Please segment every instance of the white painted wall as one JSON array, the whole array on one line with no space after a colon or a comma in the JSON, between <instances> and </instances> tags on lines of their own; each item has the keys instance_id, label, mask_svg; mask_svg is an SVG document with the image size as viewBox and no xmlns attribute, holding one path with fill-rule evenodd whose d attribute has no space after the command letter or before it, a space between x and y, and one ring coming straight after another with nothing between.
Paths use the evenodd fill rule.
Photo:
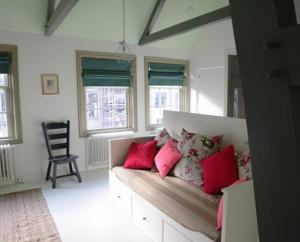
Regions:
<instances>
[{"instance_id":1,"label":"white painted wall","mask_svg":"<svg viewBox=\"0 0 300 242\"><path fill-rule=\"evenodd\" d=\"M236 54L236 49L231 19L218 23L209 25L199 30L199 37L198 42L192 49L190 53L191 75L190 83L191 89L191 112L214 115L227 116L227 76L228 72L227 59L227 54ZM300 23L300 0L294 0L297 18L297 22Z\"/></svg>"},{"instance_id":2,"label":"white painted wall","mask_svg":"<svg viewBox=\"0 0 300 242\"><path fill-rule=\"evenodd\" d=\"M79 161L79 166L81 170L86 170L84 142L84 139L79 139L78 124L77 90L75 50L101 51L104 52L115 52L118 46L117 43L57 36L47 37L40 34L33 34L17 32L0 31L0 44L13 44L18 46L20 86L21 113L23 133L23 144L17 145L16 160L16 165L17 177L24 177L25 181L36 180L44 176L47 163L47 155L40 124L45 120L65 120L69 119L71 122L71 151L80 156ZM188 53L179 51L145 47L131 46L132 52L137 55L138 122L138 129L140 133L145 133L144 98L144 55L188 59L189 57ZM59 76L60 94L53 96L42 95L41 90L41 81L40 77L42 73L57 73Z\"/></svg>"},{"instance_id":3,"label":"white painted wall","mask_svg":"<svg viewBox=\"0 0 300 242\"><path fill-rule=\"evenodd\" d=\"M226 56L229 54L235 53L235 44L231 19L226 21L220 22L215 24L209 25L199 30L199 40L196 46L193 47L190 54L191 74L190 87L191 85L191 112L222 116L226 116L227 110L227 60Z\"/></svg>"}]
</instances>

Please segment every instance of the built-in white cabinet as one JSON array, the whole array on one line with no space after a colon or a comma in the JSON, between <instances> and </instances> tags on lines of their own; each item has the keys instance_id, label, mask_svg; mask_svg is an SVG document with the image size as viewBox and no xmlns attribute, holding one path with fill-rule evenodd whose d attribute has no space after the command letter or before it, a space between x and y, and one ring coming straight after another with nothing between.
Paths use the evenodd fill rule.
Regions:
<instances>
[{"instance_id":1,"label":"built-in white cabinet","mask_svg":"<svg viewBox=\"0 0 300 242\"><path fill-rule=\"evenodd\" d=\"M118 178L110 171L110 198L113 204L117 207L129 217L152 241L157 242L214 242L204 235L199 232L195 232L187 229L182 226L162 212L137 194L128 187L118 180Z\"/></svg>"}]
</instances>

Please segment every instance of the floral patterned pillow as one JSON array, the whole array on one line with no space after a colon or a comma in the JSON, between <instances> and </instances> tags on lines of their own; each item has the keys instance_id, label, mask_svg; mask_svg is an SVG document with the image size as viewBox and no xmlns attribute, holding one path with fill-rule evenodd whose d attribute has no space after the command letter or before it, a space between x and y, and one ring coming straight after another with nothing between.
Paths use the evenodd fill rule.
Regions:
<instances>
[{"instance_id":1,"label":"floral patterned pillow","mask_svg":"<svg viewBox=\"0 0 300 242\"><path fill-rule=\"evenodd\" d=\"M182 128L181 136L178 142L177 148L183 156L179 162L176 165L173 171L174 175L197 185L201 185L203 183L202 178L202 173L201 160L209 156L218 151L219 151L221 143L223 136L206 136L189 132Z\"/></svg>"},{"instance_id":2,"label":"floral patterned pillow","mask_svg":"<svg viewBox=\"0 0 300 242\"><path fill-rule=\"evenodd\" d=\"M195 161L185 156L183 156L176 165L171 173L172 174L177 177L182 178L182 179L199 186L202 185L203 181L202 180L202 171L200 161Z\"/></svg>"},{"instance_id":3,"label":"floral patterned pillow","mask_svg":"<svg viewBox=\"0 0 300 242\"><path fill-rule=\"evenodd\" d=\"M157 145L158 147L162 147L171 137L167 130L164 128L163 130L159 131L159 132L154 139L155 140L157 141Z\"/></svg>"},{"instance_id":4,"label":"floral patterned pillow","mask_svg":"<svg viewBox=\"0 0 300 242\"><path fill-rule=\"evenodd\" d=\"M192 156L198 156L198 158L202 159L218 151L219 151L220 147L223 137L222 135L216 136L207 136L199 134L188 132L187 130L183 129L182 129L181 136L178 142L177 148L183 155Z\"/></svg>"},{"instance_id":5,"label":"floral patterned pillow","mask_svg":"<svg viewBox=\"0 0 300 242\"><path fill-rule=\"evenodd\" d=\"M239 179L252 179L252 174L251 157L249 149L245 149L244 151L238 153L237 156L237 162L239 173Z\"/></svg>"}]
</instances>

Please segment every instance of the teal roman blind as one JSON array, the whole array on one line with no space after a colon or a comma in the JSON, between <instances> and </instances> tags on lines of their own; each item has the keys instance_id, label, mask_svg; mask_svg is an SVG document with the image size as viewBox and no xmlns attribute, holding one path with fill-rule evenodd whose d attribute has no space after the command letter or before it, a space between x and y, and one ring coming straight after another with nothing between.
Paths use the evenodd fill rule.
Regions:
<instances>
[{"instance_id":1,"label":"teal roman blind","mask_svg":"<svg viewBox=\"0 0 300 242\"><path fill-rule=\"evenodd\" d=\"M182 86L184 85L185 75L185 66L180 64L175 64L155 63L149 63L148 79L150 87L151 86L158 86L162 85L169 86Z\"/></svg>"},{"instance_id":2,"label":"teal roman blind","mask_svg":"<svg viewBox=\"0 0 300 242\"><path fill-rule=\"evenodd\" d=\"M84 86L130 86L131 80L131 67L132 61L126 60L108 59L84 58L82 58L82 77Z\"/></svg>"},{"instance_id":3,"label":"teal roman blind","mask_svg":"<svg viewBox=\"0 0 300 242\"><path fill-rule=\"evenodd\" d=\"M10 54L6 52L0 52L0 74L9 74L10 72L10 65L11 61Z\"/></svg>"}]
</instances>

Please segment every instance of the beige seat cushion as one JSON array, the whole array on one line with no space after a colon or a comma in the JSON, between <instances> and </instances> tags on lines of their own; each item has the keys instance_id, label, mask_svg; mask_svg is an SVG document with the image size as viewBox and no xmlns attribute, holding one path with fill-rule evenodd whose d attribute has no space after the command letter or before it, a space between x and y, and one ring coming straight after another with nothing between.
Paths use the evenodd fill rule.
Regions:
<instances>
[{"instance_id":1,"label":"beige seat cushion","mask_svg":"<svg viewBox=\"0 0 300 242\"><path fill-rule=\"evenodd\" d=\"M160 177L158 173L142 170L126 169L122 167L115 167L111 170L117 176L119 180L127 185L134 191L149 202L173 219L180 224L190 230L203 233L204 234L215 241L219 241L220 237L220 233L216 229L218 207L219 197L206 194L201 189L190 184L177 177L170 177L168 176L164 178Z\"/></svg>"}]
</instances>

